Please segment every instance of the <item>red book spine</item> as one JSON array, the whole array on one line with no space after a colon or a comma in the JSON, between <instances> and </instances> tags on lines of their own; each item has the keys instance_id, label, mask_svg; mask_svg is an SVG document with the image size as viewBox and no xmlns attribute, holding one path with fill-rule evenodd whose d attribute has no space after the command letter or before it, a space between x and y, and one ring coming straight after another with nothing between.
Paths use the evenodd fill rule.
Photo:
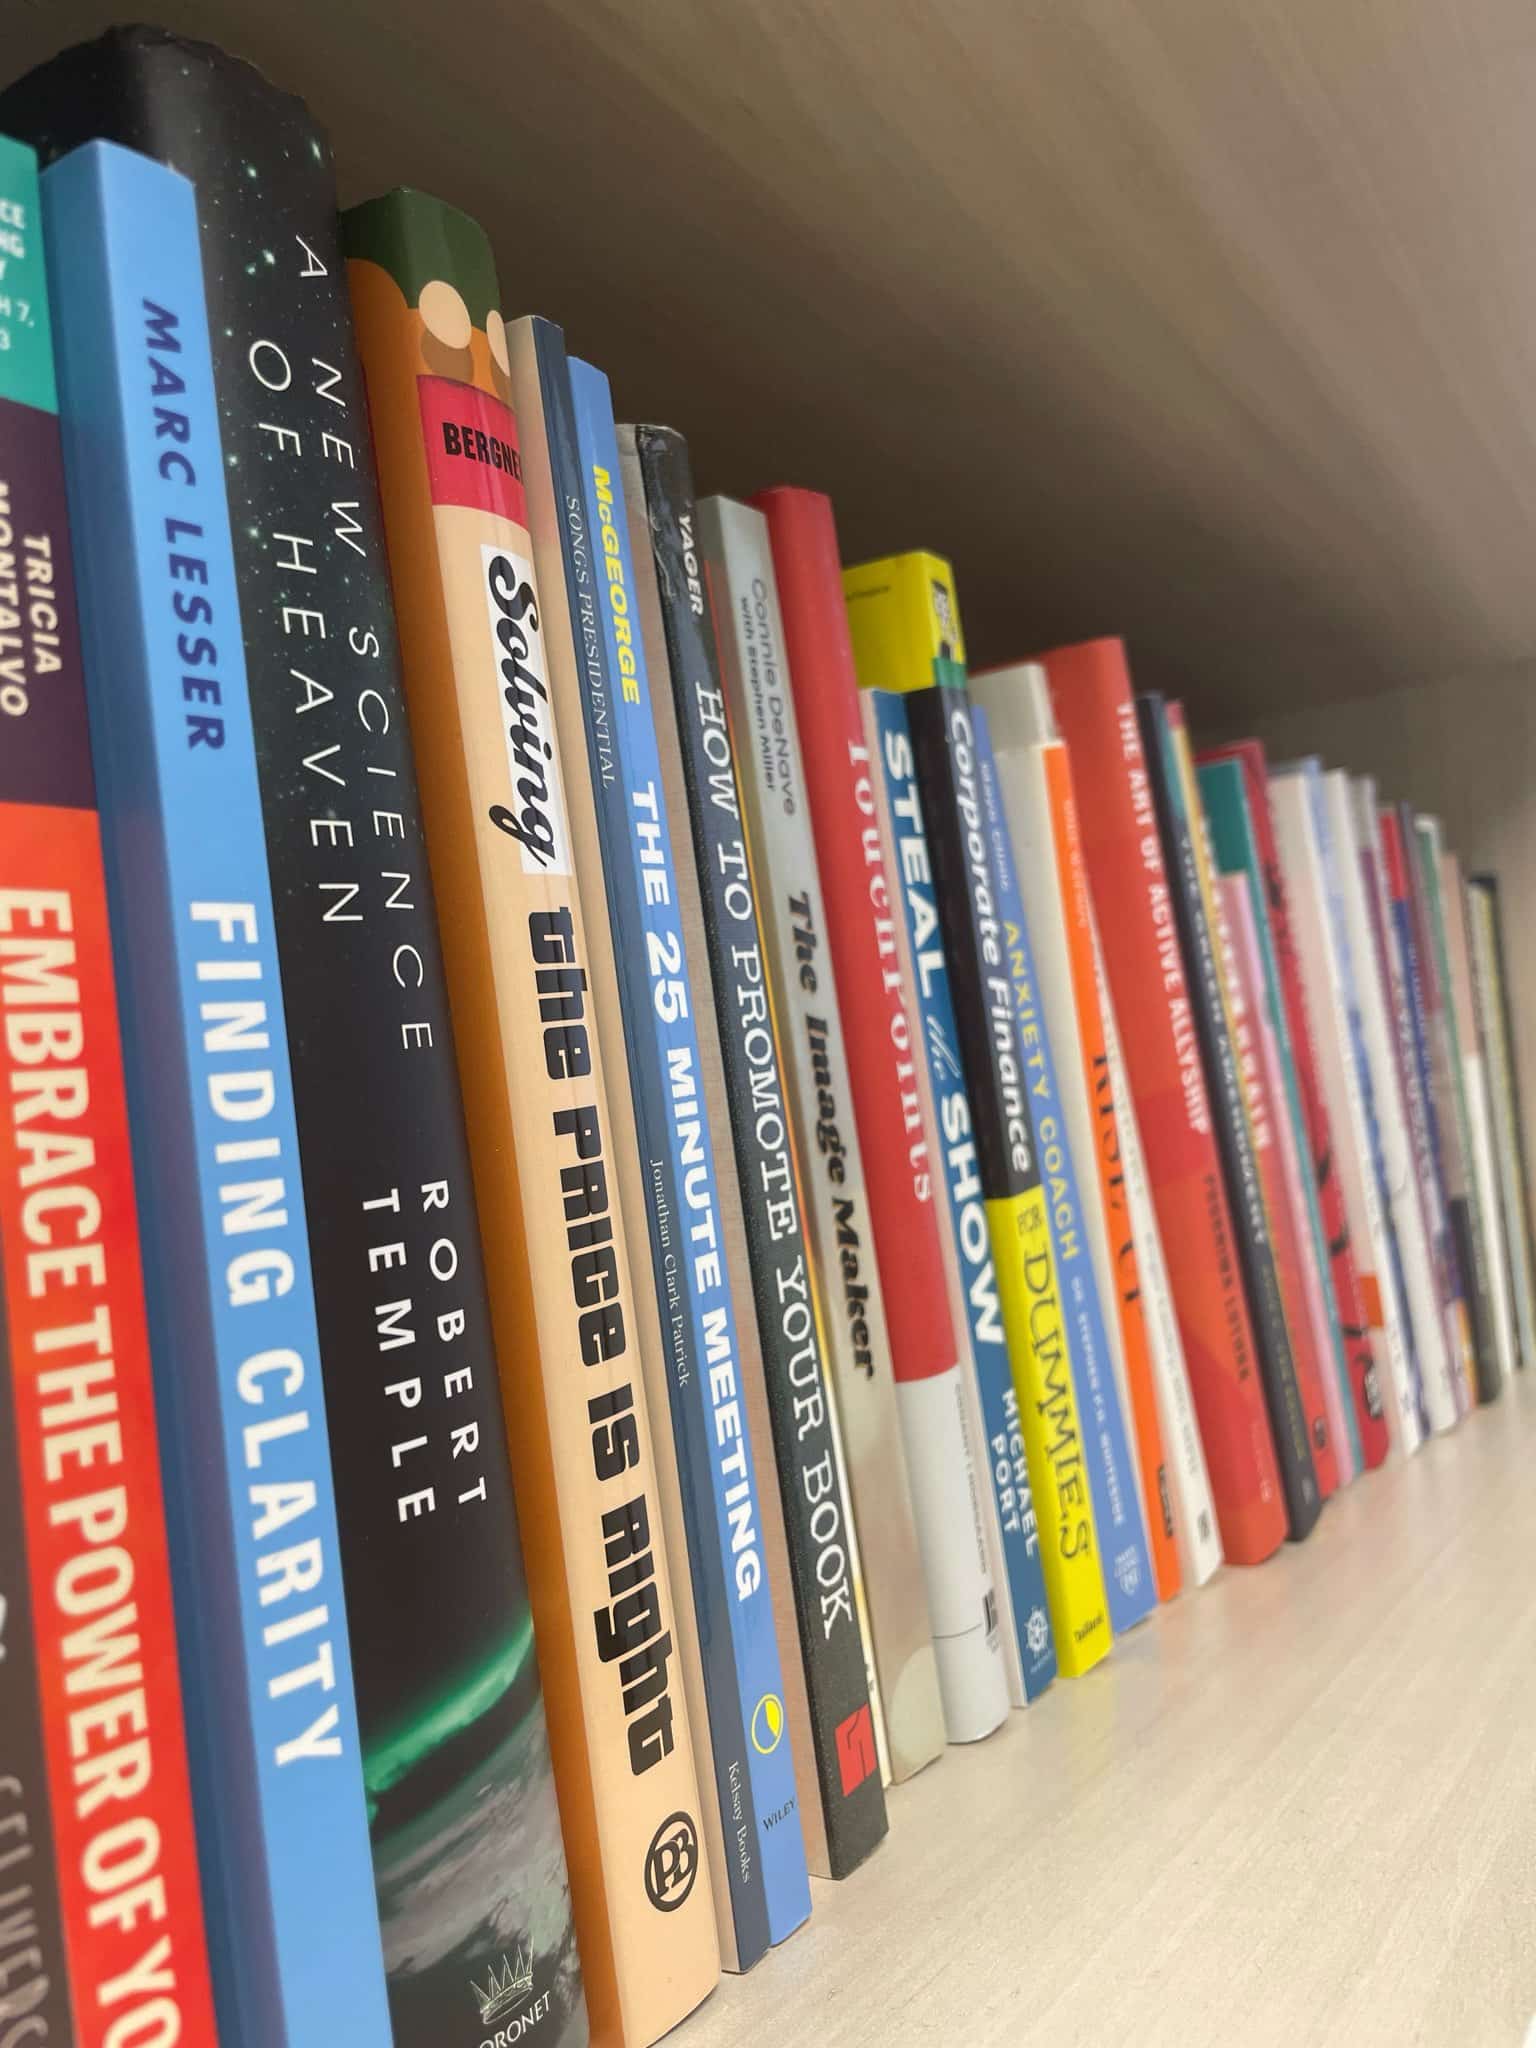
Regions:
<instances>
[{"instance_id":1,"label":"red book spine","mask_svg":"<svg viewBox=\"0 0 1536 2048\"><path fill-rule=\"evenodd\" d=\"M1251 821L1263 871L1265 891L1306 1134L1329 1255L1329 1275L1344 1339L1350 1387L1365 1467L1372 1470L1385 1462L1391 1442L1372 1349L1371 1330L1381 1324L1381 1312L1369 1313L1352 1251L1342 1185L1334 1168L1333 1135L1317 1068L1300 961L1293 939L1286 891L1269 804L1267 762L1262 741L1246 740L1219 751L1239 761L1243 767Z\"/></svg>"},{"instance_id":2,"label":"red book spine","mask_svg":"<svg viewBox=\"0 0 1536 2048\"><path fill-rule=\"evenodd\" d=\"M899 913L884 866L871 763L864 742L832 506L822 493L776 486L752 501L767 516L840 1010L896 1379L924 1379L955 1368L956 1350L918 1091L912 1030L902 997L893 920Z\"/></svg>"},{"instance_id":3,"label":"red book spine","mask_svg":"<svg viewBox=\"0 0 1536 2048\"><path fill-rule=\"evenodd\" d=\"M0 747L0 1229L16 1438L44 1742L75 2039L81 2046L216 2039L203 1935L104 879L77 646L56 418L28 405L1 405L0 522L25 574Z\"/></svg>"},{"instance_id":4,"label":"red book spine","mask_svg":"<svg viewBox=\"0 0 1536 2048\"><path fill-rule=\"evenodd\" d=\"M1071 755L1082 846L1138 1119L1226 1555L1234 1563L1259 1563L1286 1540L1286 1515L1213 1130L1201 1057L1123 646L1106 638L1057 650L1044 657L1057 723Z\"/></svg>"}]
</instances>

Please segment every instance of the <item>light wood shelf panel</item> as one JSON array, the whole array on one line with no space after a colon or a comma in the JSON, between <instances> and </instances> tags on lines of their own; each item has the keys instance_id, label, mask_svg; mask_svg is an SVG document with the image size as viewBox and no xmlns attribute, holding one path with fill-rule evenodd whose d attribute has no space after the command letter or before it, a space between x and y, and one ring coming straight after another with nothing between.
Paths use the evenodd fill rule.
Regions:
<instances>
[{"instance_id":1,"label":"light wood shelf panel","mask_svg":"<svg viewBox=\"0 0 1536 2048\"><path fill-rule=\"evenodd\" d=\"M1160 1611L1087 1679L1064 1681L987 1743L957 1750L890 1797L891 1836L867 1866L842 1885L815 1884L812 1922L745 1979L730 1979L674 2037L678 2048L881 2048L929 2040L954 2048L1017 2048L1034 2041L1134 2048L1517 2048L1536 2007L1536 1380L1525 1374L1503 1399L1412 1459L1363 1478L1327 1508L1314 1538L1254 1571L1225 1570L1211 1586Z\"/></svg>"}]
</instances>

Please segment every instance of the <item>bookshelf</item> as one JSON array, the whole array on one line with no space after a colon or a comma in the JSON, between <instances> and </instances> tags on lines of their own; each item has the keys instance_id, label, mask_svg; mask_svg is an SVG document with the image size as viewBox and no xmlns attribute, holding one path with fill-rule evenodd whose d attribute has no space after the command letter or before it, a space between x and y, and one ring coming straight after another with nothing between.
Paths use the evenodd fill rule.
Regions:
<instances>
[{"instance_id":1,"label":"bookshelf","mask_svg":"<svg viewBox=\"0 0 1536 2048\"><path fill-rule=\"evenodd\" d=\"M735 2048L770 2037L778 2048L854 2048L928 2038L987 2048L1051 2039L1191 2048L1258 2043L1519 2043L1536 2009L1536 1962L1528 1939L1536 1875L1536 1757L1526 1739L1536 1623L1523 1572L1509 1566L1536 1538L1536 1388L1522 1377L1502 1404L1331 1502L1313 1538L1257 1571L1226 1570L1204 1591L1164 1609L1084 1680L1064 1681L987 1743L958 1751L892 1796L890 1840L845 1886L817 1885L811 1924L746 1979L725 1979L712 2001L675 2036L679 2048Z\"/></svg>"},{"instance_id":2,"label":"bookshelf","mask_svg":"<svg viewBox=\"0 0 1536 2048\"><path fill-rule=\"evenodd\" d=\"M1466 9L1327 7L1317 0L1151 10L1128 0L1036 11L980 0L939 12L910 0L734 0L725 8L462 0L449 27L420 0L158 0L155 18L240 49L307 96L334 133L346 199L406 181L449 195L492 230L511 311L547 309L612 373L620 412L673 419L690 433L704 490L791 476L833 493L850 556L923 541L953 557L978 661L1109 628L1128 636L1141 682L1179 692L1213 735L1257 726L1280 751L1323 750L1439 813L1469 864L1498 867L1512 894L1536 881L1529 466L1532 304L1519 202L1536 169L1522 108L1536 26L1506 0ZM1530 1926L1536 1765L1521 1740L1536 1624L1512 1558L1536 1536L1536 1387L1518 1382L1496 1410L1343 1496L1309 1545L1176 1604L1121 1644L1109 1665L892 1796L892 1841L844 1888L819 1887L812 1926L746 1980L730 1980L677 2037L683 2048L957 2039L974 2048L1021 2038L1020 1981L1042 2034L1091 2014L1103 2040L1514 2040L1536 2007ZM20 0L7 24L8 73L117 18L110 0ZM1536 1100L1536 934L1518 913L1508 925L1527 1098Z\"/></svg>"}]
</instances>

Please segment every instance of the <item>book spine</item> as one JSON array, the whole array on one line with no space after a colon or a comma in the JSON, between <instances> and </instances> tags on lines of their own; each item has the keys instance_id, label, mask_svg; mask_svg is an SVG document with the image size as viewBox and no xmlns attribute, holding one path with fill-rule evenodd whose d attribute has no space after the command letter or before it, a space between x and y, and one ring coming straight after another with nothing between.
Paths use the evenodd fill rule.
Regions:
<instances>
[{"instance_id":1,"label":"book spine","mask_svg":"<svg viewBox=\"0 0 1536 2048\"><path fill-rule=\"evenodd\" d=\"M549 1992L551 2014L575 2010L577 1970L541 1707L450 1012L402 682L377 484L337 226L335 179L324 136L301 102L210 47L142 29L118 31L48 67L55 117L77 124L101 108L118 139L175 163L197 183L206 292L278 951L291 1028L289 1041L377 1894L396 2048L440 2043L470 1997L539 1926L530 2005ZM469 1803L482 1795L517 1826L537 1846L516 1886L454 1851ZM454 1942L422 1943L419 1922L428 1891L439 1925L454 1917Z\"/></svg>"},{"instance_id":2,"label":"book spine","mask_svg":"<svg viewBox=\"0 0 1536 2048\"><path fill-rule=\"evenodd\" d=\"M1146 1536L1144 1514L1111 1357L1109 1338L1088 1243L1086 1220L1050 1035L1041 1012L1034 956L997 783L997 773L985 713L973 708L971 722L981 826L988 846L1007 977L1013 992L1016 1055L1027 1090L1042 1184L1047 1193L1056 1263L1070 1320L1069 1344L1075 1380L1092 1421L1091 1483L1112 1626L1120 1634L1156 1608L1158 1598Z\"/></svg>"},{"instance_id":3,"label":"book spine","mask_svg":"<svg viewBox=\"0 0 1536 2048\"><path fill-rule=\"evenodd\" d=\"M1465 900L1475 1003L1488 1066L1500 1188L1501 1219L1515 1291L1521 1367L1536 1361L1536 1255L1531 1246L1524 1139L1514 1052L1513 1025L1503 967L1497 884L1492 876L1468 877Z\"/></svg>"},{"instance_id":4,"label":"book spine","mask_svg":"<svg viewBox=\"0 0 1536 2048\"><path fill-rule=\"evenodd\" d=\"M1122 650L1115 642L1095 642L1056 651L1045 659L1055 716L1072 758L1084 857L1114 1014L1128 1023L1122 1045L1226 1555L1233 1564L1262 1562L1285 1537L1284 1504L1213 1132L1211 1110L1148 771Z\"/></svg>"},{"instance_id":5,"label":"book spine","mask_svg":"<svg viewBox=\"0 0 1536 2048\"><path fill-rule=\"evenodd\" d=\"M239 2044L377 2041L389 2028L367 1826L299 1159L192 188L185 178L109 144L90 144L55 164L42 180L48 243L70 254L53 272L66 473L80 579L82 641L123 1029L124 1059L202 1867L220 2035Z\"/></svg>"},{"instance_id":6,"label":"book spine","mask_svg":"<svg viewBox=\"0 0 1536 2048\"><path fill-rule=\"evenodd\" d=\"M1373 785L1351 785L1345 776L1325 778L1329 796L1336 795L1335 846L1344 849L1344 888L1359 892L1363 936L1357 957L1371 962L1362 1002L1374 1067L1385 1106L1382 1134L1397 1233L1413 1316L1421 1401L1430 1427L1437 1432L1453 1427L1461 1411L1455 1389L1459 1368L1459 1334L1449 1308L1443 1256L1444 1246L1437 1215L1438 1189L1431 1185L1411 1021L1403 988L1404 965L1386 876L1385 857Z\"/></svg>"},{"instance_id":7,"label":"book spine","mask_svg":"<svg viewBox=\"0 0 1536 2048\"><path fill-rule=\"evenodd\" d=\"M1057 1661L1019 1392L1013 1369L977 1160L975 1135L933 891L904 702L897 693L875 689L862 692L883 790L883 808L891 839L890 871L898 878L905 959L909 962L919 1038L928 1075L935 1129L985 1430L1026 1698L1035 1699L1056 1676Z\"/></svg>"},{"instance_id":8,"label":"book spine","mask_svg":"<svg viewBox=\"0 0 1536 2048\"><path fill-rule=\"evenodd\" d=\"M1358 1240L1344 1188L1349 1166L1337 1155L1354 1144L1346 1122L1336 1127L1320 1077L1316 1033L1309 1012L1305 979L1293 928L1288 888L1276 845L1265 752L1258 742L1242 742L1232 753L1241 763L1265 921L1272 946L1271 1007L1278 987L1279 1009L1298 1097L1299 1128L1309 1153L1317 1222L1343 1352L1359 1460L1369 1470L1382 1464L1391 1442L1374 1334L1381 1326L1381 1313L1371 1314L1359 1267L1368 1247Z\"/></svg>"},{"instance_id":9,"label":"book spine","mask_svg":"<svg viewBox=\"0 0 1536 2048\"><path fill-rule=\"evenodd\" d=\"M794 1342L806 1255L797 1183L772 1120L750 1115L755 1059L768 1061L770 1098L782 1102L776 1043L762 1042L751 1016L753 986L761 984L761 947L755 904L732 885L746 864L741 839L709 841L694 820L708 776L688 775L673 688L712 674L707 622L687 604L686 536L693 527L693 498L685 447L677 435L641 427L618 430L666 802L680 835L676 877L697 1011L706 1110L731 1137L732 1153L719 1178L726 1256L732 1268L745 1379L761 1436L774 1450L779 1487L765 1498L776 1609L789 1608L781 1637L812 1874L841 1878L862 1862L887 1832L880 1753L883 1741L856 1533L848 1511L845 1465L816 1321ZM701 717L690 736L690 760L699 768L706 728ZM734 770L720 824L740 817Z\"/></svg>"},{"instance_id":10,"label":"book spine","mask_svg":"<svg viewBox=\"0 0 1536 2048\"><path fill-rule=\"evenodd\" d=\"M1174 1519L1182 1569L1197 1586L1207 1583L1224 1561L1214 1498L1135 1110L1091 905L1086 905L1103 1038L1103 1058L1094 1075L1095 1113L1114 1117L1115 1151L1123 1170L1127 1216L1143 1291L1159 1416L1165 1442L1172 1446L1171 1464L1177 1509Z\"/></svg>"},{"instance_id":11,"label":"book spine","mask_svg":"<svg viewBox=\"0 0 1536 2048\"><path fill-rule=\"evenodd\" d=\"M1316 1522L1321 1499L1275 1265L1244 1099L1231 1041L1215 943L1202 890L1195 822L1188 811L1175 743L1161 698L1138 699L1143 738L1173 890L1175 909L1206 1074L1213 1095L1215 1132L1234 1221L1238 1256L1258 1343L1261 1374L1286 1501L1288 1532L1294 1541L1305 1537Z\"/></svg>"},{"instance_id":12,"label":"book spine","mask_svg":"<svg viewBox=\"0 0 1536 2048\"><path fill-rule=\"evenodd\" d=\"M433 879L444 910L442 933L482 1228L511 1452L579 1948L594 2038L640 2045L670 2028L713 1984L718 1966L709 1886L699 1886L699 1805L647 1406L637 1353L637 1303L616 1193L615 1146L629 1142L610 1117L543 637L506 348L489 246L472 221L419 193L397 193L348 213L341 224L377 456Z\"/></svg>"},{"instance_id":13,"label":"book spine","mask_svg":"<svg viewBox=\"0 0 1536 2048\"><path fill-rule=\"evenodd\" d=\"M1432 1022L1436 1054L1435 1069L1453 1227L1471 1324L1474 1373L1472 1393L1479 1402L1496 1399L1507 1364L1505 1355L1509 1333L1485 1230L1466 1073L1461 1040L1462 1023L1453 982L1448 929L1441 882L1442 855L1437 823L1405 813L1402 819L1403 849L1414 906L1417 943L1433 989Z\"/></svg>"},{"instance_id":14,"label":"book spine","mask_svg":"<svg viewBox=\"0 0 1536 2048\"><path fill-rule=\"evenodd\" d=\"M1043 1561L1061 1670L1072 1677L1089 1669L1111 1646L1111 1622L1093 1494L1092 1456L1083 1434L1067 1319L1028 1099L1015 1048L1014 1009L980 816L969 708L963 689L936 685L905 695L911 762L938 927L928 942L942 944L953 998L963 1073L975 1125L976 1171L982 1189L1014 1375L1024 1420L1032 1489L1042 1527ZM979 823L974 836L967 832L960 806L966 802Z\"/></svg>"},{"instance_id":15,"label":"book spine","mask_svg":"<svg viewBox=\"0 0 1536 2048\"><path fill-rule=\"evenodd\" d=\"M735 1313L721 1251L713 1146L701 1100L699 1048L677 904L674 863L643 649L635 616L635 580L607 379L579 358L568 365L580 474L560 477L562 502L584 495L586 537L603 562L599 601L607 666L600 687L585 696L592 783L604 853L639 1142L650 1179L649 1236L658 1296L671 1344L672 1427L678 1440L701 1644L714 1669L710 1698L724 1696L733 1750L716 1741L717 1770L728 1756L743 1783L737 1795L754 1816L748 1838L766 1899L769 1939L780 1941L809 1914L810 1898L791 1754L785 1737L784 1689L763 1562L753 1446L742 1418ZM827 1589L844 1619L853 1622L852 1590L844 1552L840 1579ZM811 1334L809 1301L803 1303L802 1339ZM611 760L604 760L605 725L613 743Z\"/></svg>"},{"instance_id":16,"label":"book spine","mask_svg":"<svg viewBox=\"0 0 1536 2048\"><path fill-rule=\"evenodd\" d=\"M866 747L831 503L820 494L780 486L755 500L767 519L784 624L788 666L848 1063L887 1319L912 1350L941 1357L959 1335L974 1459L987 1473L980 1504L995 1586L999 1592L1010 1691L1019 1705L1029 1697L1012 1593L1027 1593L1026 1616L1042 1597L1037 1563L1033 1571L1009 1476L1002 1481L1006 1502L998 1498L997 1436L1004 1417L986 1406L964 1341L970 1323L951 1295L935 1182L942 1170L931 1148L922 1107L918 1061L896 934L897 916L876 807L875 767ZM999 1388L1012 1390L1005 1357Z\"/></svg>"},{"instance_id":17,"label":"book spine","mask_svg":"<svg viewBox=\"0 0 1536 2048\"><path fill-rule=\"evenodd\" d=\"M1414 1183L1401 1083L1387 1011L1379 910L1358 837L1347 778L1339 771L1316 775L1306 770L1303 783L1336 929L1342 934L1338 955L1349 1015L1358 1027L1357 1051L1373 1163L1404 1344L1419 1438L1430 1432L1426 1385L1443 1376L1440 1361L1444 1346L1423 1213Z\"/></svg>"},{"instance_id":18,"label":"book spine","mask_svg":"<svg viewBox=\"0 0 1536 2048\"><path fill-rule=\"evenodd\" d=\"M14 1832L27 1841L40 1969L0 2002L5 2019L65 2009L65 1956L79 2042L166 2025L191 2035L213 2026L196 1858L104 874L77 621L35 161L31 151L0 137L0 217L6 224L0 333L0 543L12 626L0 703L0 993L5 1021L0 1067L12 1113L0 1129L0 1352L10 1360L1 1394L6 1529L0 1551L17 1569L5 1614L6 1740ZM95 1870L115 1827L148 1844L142 1879L161 1888L155 1936L100 1908ZM110 1742L91 1695L110 1683L127 1688L146 1772L107 1802L91 1796ZM109 1676L92 1665L103 1625L113 1637ZM44 1756L52 1795L52 1842L42 1810ZM153 1940L160 1952L153 1972L141 1968Z\"/></svg>"},{"instance_id":19,"label":"book spine","mask_svg":"<svg viewBox=\"0 0 1536 2048\"><path fill-rule=\"evenodd\" d=\"M879 1604L914 1588L876 1588L875 1574L891 1568L869 1521L890 1475L906 1470L949 1740L973 1741L992 1731L1008 1712L1006 1673L959 1361L942 1288L919 1330L888 1325L877 1272L869 1262L870 1223L858 1134L845 1109L851 1098L833 964L824 949L826 921L814 851L766 522L760 511L712 498L699 506L710 588L720 629L726 701L769 960L770 993L780 1012L785 1065L807 1167L809 1229L821 1272L869 1287L860 1318L863 1336L832 1318L832 1356L879 1650ZM864 1453L865 1414L878 1403L877 1443L888 1443L889 1459L878 1466ZM937 1353L921 1341L937 1320L948 1341ZM901 1434L891 1436L882 1418L893 1405ZM889 1358L892 1382L878 1369Z\"/></svg>"},{"instance_id":20,"label":"book spine","mask_svg":"<svg viewBox=\"0 0 1536 2048\"><path fill-rule=\"evenodd\" d=\"M1354 997L1347 925L1322 852L1316 802L1307 773L1298 770L1267 777L1268 815L1285 895L1289 928L1296 951L1308 1036L1330 1123L1332 1168L1344 1203L1364 1318L1370 1337L1376 1384L1391 1445L1409 1455L1421 1441L1415 1382L1385 1187L1378 1169L1379 1149L1369 1068L1365 1059L1363 1027Z\"/></svg>"},{"instance_id":21,"label":"book spine","mask_svg":"<svg viewBox=\"0 0 1536 2048\"><path fill-rule=\"evenodd\" d=\"M18 2048L29 2039L56 2048L72 2048L69 1959L66 1954L54 1822L48 1794L38 1652L27 1549L27 1525L21 1496L22 1454L15 1399L16 1387L5 1318L3 1276L0 1272L0 1651L0 1751L6 1763L0 1778L0 1828L7 1843L4 1906L24 1945L16 1955L7 1957L4 2010Z\"/></svg>"}]
</instances>

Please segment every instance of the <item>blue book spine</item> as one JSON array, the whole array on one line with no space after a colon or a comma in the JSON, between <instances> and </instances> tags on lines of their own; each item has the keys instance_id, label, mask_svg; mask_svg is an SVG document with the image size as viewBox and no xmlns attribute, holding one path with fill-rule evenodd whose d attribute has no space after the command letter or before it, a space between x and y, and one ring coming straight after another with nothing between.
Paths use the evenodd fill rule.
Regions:
<instances>
[{"instance_id":1,"label":"blue book spine","mask_svg":"<svg viewBox=\"0 0 1536 2048\"><path fill-rule=\"evenodd\" d=\"M699 1048L674 879L675 868L638 609L607 377L580 359L569 359L569 376L605 648L614 757L604 773L588 705L589 755L621 988L637 1133L653 1194L648 1216L652 1256L670 1351L669 1387L712 1729L718 1700L730 1726L746 1728L745 1755L770 1939L777 1943L810 1914L810 1895L769 1584L764 1571L754 1454L739 1389L735 1319L720 1227L713 1145L702 1097ZM723 1808L727 1821L741 1796L734 1791Z\"/></svg>"},{"instance_id":2,"label":"blue book spine","mask_svg":"<svg viewBox=\"0 0 1536 2048\"><path fill-rule=\"evenodd\" d=\"M390 2031L361 1769L285 1029L207 331L193 185L178 174L109 143L91 143L60 160L41 181L54 299L66 480L79 577L82 642L112 923L196 1816L221 2040L230 2048L377 2048Z\"/></svg>"},{"instance_id":3,"label":"blue book spine","mask_svg":"<svg viewBox=\"0 0 1536 2048\"><path fill-rule=\"evenodd\" d=\"M918 1012L944 1163L944 1182L966 1299L967 1319L987 1440L987 1466L1002 1532L1003 1550L1027 1698L1033 1700L1050 1685L1058 1670L1017 1398L999 1298L968 1097L934 893L928 881L921 806L905 701L897 691L868 690L880 738L880 766L893 839Z\"/></svg>"},{"instance_id":4,"label":"blue book spine","mask_svg":"<svg viewBox=\"0 0 1536 2048\"><path fill-rule=\"evenodd\" d=\"M1092 1496L1106 1566L1105 1577L1113 1630L1118 1634L1137 1624L1158 1605L1144 1522L1098 1286L1083 1228L1080 1188L1062 1114L1054 1061L1037 995L1035 968L985 711L974 705L972 713L983 814L1014 994L1018 1056L1028 1084L1063 1299L1070 1318L1070 1348L1080 1399L1084 1399L1097 1456L1089 1459Z\"/></svg>"}]
</instances>

